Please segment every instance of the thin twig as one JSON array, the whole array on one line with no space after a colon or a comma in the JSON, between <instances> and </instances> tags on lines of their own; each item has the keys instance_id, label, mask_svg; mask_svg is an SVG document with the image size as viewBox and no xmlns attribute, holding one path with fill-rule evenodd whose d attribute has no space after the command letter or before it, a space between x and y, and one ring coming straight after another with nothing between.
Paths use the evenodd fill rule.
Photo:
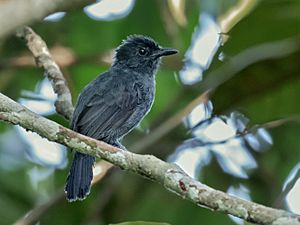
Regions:
<instances>
[{"instance_id":1,"label":"thin twig","mask_svg":"<svg viewBox=\"0 0 300 225\"><path fill-rule=\"evenodd\" d=\"M71 95L65 79L60 69L53 59L48 49L46 44L41 37L34 32L30 27L24 27L17 31L17 36L24 39L29 49L32 53L35 59L37 66L42 68L45 70L45 74L52 84L54 91L57 95L57 99L55 103L56 111L67 119L69 120L72 116L74 109L72 103Z\"/></svg>"},{"instance_id":2,"label":"thin twig","mask_svg":"<svg viewBox=\"0 0 300 225\"><path fill-rule=\"evenodd\" d=\"M36 133L49 140L65 145L71 149L75 149L82 153L91 155L105 160L123 169L143 176L151 180L159 183L168 190L198 205L201 205L211 209L238 217L253 223L265 225L300 225L300 216L289 212L268 207L232 196L207 186L189 177L181 168L174 164L167 163L151 155L141 155L119 149L104 142L93 139L75 132L34 113L0 93L0 120L6 121L15 125L19 125L26 129Z\"/></svg>"},{"instance_id":3,"label":"thin twig","mask_svg":"<svg viewBox=\"0 0 300 225\"><path fill-rule=\"evenodd\" d=\"M293 123L297 122L295 123L300 123L300 117L299 115L295 115L293 116L292 116L276 120L270 121L260 125L260 127L263 127L268 129L273 128L275 128L286 124L289 123L293 122Z\"/></svg>"},{"instance_id":4,"label":"thin twig","mask_svg":"<svg viewBox=\"0 0 300 225\"><path fill-rule=\"evenodd\" d=\"M260 1L256 0L242 0L244 1L239 1L225 13L221 15L218 19L219 25L223 34L227 34L236 24L250 13L258 3ZM227 41L228 37L227 35L223 35L223 44Z\"/></svg>"}]
</instances>

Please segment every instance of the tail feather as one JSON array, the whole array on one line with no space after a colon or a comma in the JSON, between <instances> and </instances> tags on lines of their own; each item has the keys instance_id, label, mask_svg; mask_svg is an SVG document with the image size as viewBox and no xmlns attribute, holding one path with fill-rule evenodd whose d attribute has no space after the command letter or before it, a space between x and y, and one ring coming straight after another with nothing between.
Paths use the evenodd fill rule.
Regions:
<instances>
[{"instance_id":1,"label":"tail feather","mask_svg":"<svg viewBox=\"0 0 300 225\"><path fill-rule=\"evenodd\" d=\"M91 183L93 176L93 167L95 159L95 157L77 152L76 151L74 158L66 183L65 190L67 197L68 201L76 201L77 199L82 200L86 198L90 191Z\"/></svg>"}]
</instances>

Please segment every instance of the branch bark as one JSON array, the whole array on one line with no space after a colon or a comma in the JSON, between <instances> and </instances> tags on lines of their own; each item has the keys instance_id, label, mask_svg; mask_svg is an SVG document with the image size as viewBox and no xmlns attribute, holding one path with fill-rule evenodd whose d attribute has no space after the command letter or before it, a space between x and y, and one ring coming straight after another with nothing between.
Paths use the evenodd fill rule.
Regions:
<instances>
[{"instance_id":1,"label":"branch bark","mask_svg":"<svg viewBox=\"0 0 300 225\"><path fill-rule=\"evenodd\" d=\"M90 3L96 2L93 0L75 0L71 1L61 0L6 0L0 2L0 39L5 37L8 35L13 33L19 27L33 23L42 19L48 15L55 12L60 11L68 10L70 9L82 7ZM13 16L13 19L9 19Z\"/></svg>"},{"instance_id":2,"label":"branch bark","mask_svg":"<svg viewBox=\"0 0 300 225\"><path fill-rule=\"evenodd\" d=\"M25 40L26 44L33 55L36 62L37 66L45 70L45 74L50 81L51 81L54 92L57 94L57 99L55 103L56 110L58 114L60 114L69 120L72 116L74 109L72 104L72 100L70 91L68 87L65 79L59 67L55 62L52 57L48 49L46 44L41 37L34 32L31 28L27 27L20 28L17 33L17 36Z\"/></svg>"},{"instance_id":3,"label":"branch bark","mask_svg":"<svg viewBox=\"0 0 300 225\"><path fill-rule=\"evenodd\" d=\"M0 120L6 121L13 124L21 126L30 131L35 132L47 139L64 145L72 149L76 149L80 152L102 158L123 169L143 176L162 185L171 192L175 193L185 199L187 199L198 205L201 205L214 210L236 216L253 223L265 225L300 225L300 216L286 211L271 208L255 203L240 199L209 187L189 177L181 168L174 164L170 164L150 155L141 155L122 150L105 143L77 133L58 124L34 113L0 93Z\"/></svg>"}]
</instances>

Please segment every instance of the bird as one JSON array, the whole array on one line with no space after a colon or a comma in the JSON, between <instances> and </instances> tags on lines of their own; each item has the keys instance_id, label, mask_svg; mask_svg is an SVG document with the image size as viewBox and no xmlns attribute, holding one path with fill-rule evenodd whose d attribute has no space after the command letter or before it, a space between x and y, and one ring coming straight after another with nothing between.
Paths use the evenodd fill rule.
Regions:
<instances>
[{"instance_id":1,"label":"bird","mask_svg":"<svg viewBox=\"0 0 300 225\"><path fill-rule=\"evenodd\" d=\"M150 110L152 106L155 96L155 79L157 71L161 61L161 57L176 54L178 51L172 48L163 48L158 43L148 36L138 35L130 35L116 48L113 62L109 70L98 76L83 89L78 98L70 125L71 129L82 134L107 143L116 147L127 150L121 143L122 138L137 126ZM65 191L67 200L71 202L85 199L90 192L93 175L93 166L95 161L95 157L75 151L73 160L66 182Z\"/></svg>"}]
</instances>

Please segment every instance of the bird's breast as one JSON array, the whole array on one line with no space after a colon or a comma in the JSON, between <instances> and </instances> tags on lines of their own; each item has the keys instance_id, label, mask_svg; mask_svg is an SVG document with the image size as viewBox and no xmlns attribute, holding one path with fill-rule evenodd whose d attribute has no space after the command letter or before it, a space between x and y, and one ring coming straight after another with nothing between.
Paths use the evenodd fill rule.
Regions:
<instances>
[{"instance_id":1,"label":"bird's breast","mask_svg":"<svg viewBox=\"0 0 300 225\"><path fill-rule=\"evenodd\" d=\"M154 100L155 90L155 86L154 82L145 82L147 83L140 82L136 82L134 85L134 90L136 94L137 104L140 108L141 107L146 114L150 109L152 105Z\"/></svg>"}]
</instances>

